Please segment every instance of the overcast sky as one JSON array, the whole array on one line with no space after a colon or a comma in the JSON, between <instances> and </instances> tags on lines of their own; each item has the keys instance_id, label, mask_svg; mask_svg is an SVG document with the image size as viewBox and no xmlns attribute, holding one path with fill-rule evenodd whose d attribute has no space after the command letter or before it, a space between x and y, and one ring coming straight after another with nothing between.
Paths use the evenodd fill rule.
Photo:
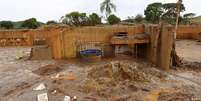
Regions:
<instances>
[{"instance_id":1,"label":"overcast sky","mask_svg":"<svg viewBox=\"0 0 201 101\"><path fill-rule=\"evenodd\" d=\"M77 11L89 13L95 12L101 14L99 10L100 3L104 0L0 0L0 21L3 20L7 20L18 21L33 17L37 18L37 20L44 22L48 21L49 20L54 20L58 21L59 20L61 16L65 15L65 14L73 11ZM144 14L144 10L148 4L155 2L175 2L178 0L113 0L117 7L117 11L115 14L123 19L127 18L129 16L134 16L137 14ZM186 13L191 12L198 14L196 15L201 15L201 0L183 0L184 3L186 7Z\"/></svg>"}]
</instances>

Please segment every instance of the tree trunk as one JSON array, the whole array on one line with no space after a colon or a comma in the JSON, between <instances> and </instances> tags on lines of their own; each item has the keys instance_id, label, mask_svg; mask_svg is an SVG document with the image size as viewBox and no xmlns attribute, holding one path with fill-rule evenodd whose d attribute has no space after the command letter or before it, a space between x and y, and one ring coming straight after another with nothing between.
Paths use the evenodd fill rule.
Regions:
<instances>
[{"instance_id":1,"label":"tree trunk","mask_svg":"<svg viewBox=\"0 0 201 101\"><path fill-rule=\"evenodd\" d=\"M178 55L177 56L176 47L176 39L178 27L180 14L180 11L182 0L178 0L177 5L177 16L175 29L174 36L173 47L172 45L173 49L172 47L171 58L171 60L172 66L180 66L181 65L181 61Z\"/></svg>"}]
</instances>

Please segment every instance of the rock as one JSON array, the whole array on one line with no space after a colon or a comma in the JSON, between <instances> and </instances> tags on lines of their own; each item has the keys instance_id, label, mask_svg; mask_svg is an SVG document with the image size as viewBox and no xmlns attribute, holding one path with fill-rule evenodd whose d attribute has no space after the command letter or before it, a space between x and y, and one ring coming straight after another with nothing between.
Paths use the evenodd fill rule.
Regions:
<instances>
[{"instance_id":1,"label":"rock","mask_svg":"<svg viewBox=\"0 0 201 101\"><path fill-rule=\"evenodd\" d=\"M48 101L48 97L47 93L45 93L37 95L37 101Z\"/></svg>"}]
</instances>

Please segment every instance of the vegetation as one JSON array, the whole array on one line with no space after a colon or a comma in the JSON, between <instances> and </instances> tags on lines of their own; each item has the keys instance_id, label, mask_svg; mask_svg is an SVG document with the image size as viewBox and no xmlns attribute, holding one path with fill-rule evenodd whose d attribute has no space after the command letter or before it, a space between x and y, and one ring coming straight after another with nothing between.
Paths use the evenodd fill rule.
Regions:
<instances>
[{"instance_id":1,"label":"vegetation","mask_svg":"<svg viewBox=\"0 0 201 101\"><path fill-rule=\"evenodd\" d=\"M65 24L71 25L80 26L88 25L88 18L86 14L86 13L72 12L68 14L67 14L61 18L62 23Z\"/></svg>"},{"instance_id":2,"label":"vegetation","mask_svg":"<svg viewBox=\"0 0 201 101\"><path fill-rule=\"evenodd\" d=\"M109 24L110 24L114 25L112 24L117 24L122 20L115 15L110 15L107 20Z\"/></svg>"},{"instance_id":3,"label":"vegetation","mask_svg":"<svg viewBox=\"0 0 201 101\"><path fill-rule=\"evenodd\" d=\"M192 20L190 21L197 23L201 23L201 16L199 16L192 18Z\"/></svg>"},{"instance_id":4,"label":"vegetation","mask_svg":"<svg viewBox=\"0 0 201 101\"><path fill-rule=\"evenodd\" d=\"M64 24L70 25L73 26L87 26L101 24L101 17L97 16L99 15L95 13L90 14L92 15L87 16L86 13L74 12L70 12L72 13L67 14L61 18L61 22Z\"/></svg>"},{"instance_id":5,"label":"vegetation","mask_svg":"<svg viewBox=\"0 0 201 101\"><path fill-rule=\"evenodd\" d=\"M185 24L191 24L192 23L192 19L196 16L195 15L194 13L186 13L188 14L184 14L182 19L182 23Z\"/></svg>"},{"instance_id":6,"label":"vegetation","mask_svg":"<svg viewBox=\"0 0 201 101\"><path fill-rule=\"evenodd\" d=\"M14 28L14 26L12 22L10 21L3 21L0 23L0 27L6 29L10 29Z\"/></svg>"},{"instance_id":7,"label":"vegetation","mask_svg":"<svg viewBox=\"0 0 201 101\"><path fill-rule=\"evenodd\" d=\"M48 21L46 24L49 25L53 25L57 24L57 22L53 20Z\"/></svg>"},{"instance_id":8,"label":"vegetation","mask_svg":"<svg viewBox=\"0 0 201 101\"><path fill-rule=\"evenodd\" d=\"M157 22L158 24L163 13L163 7L162 3L151 3L153 4L149 4L145 10L144 12L145 16L145 19L150 22L156 24Z\"/></svg>"},{"instance_id":9,"label":"vegetation","mask_svg":"<svg viewBox=\"0 0 201 101\"><path fill-rule=\"evenodd\" d=\"M40 22L39 24L35 18L31 18L26 20L22 23L21 27L23 28L34 29L35 29L39 27L40 26Z\"/></svg>"},{"instance_id":10,"label":"vegetation","mask_svg":"<svg viewBox=\"0 0 201 101\"><path fill-rule=\"evenodd\" d=\"M135 22L135 17L131 16L132 17L129 16L128 18L122 21L122 22L133 23Z\"/></svg>"},{"instance_id":11,"label":"vegetation","mask_svg":"<svg viewBox=\"0 0 201 101\"><path fill-rule=\"evenodd\" d=\"M163 15L162 16L162 20L163 20L171 24L176 24L175 20L176 22L177 12L177 3L166 3L168 4L164 4L163 7L164 11L165 11ZM181 7L180 12L186 11L185 10L185 8L183 4L181 4ZM181 22L181 21L182 20L178 21Z\"/></svg>"},{"instance_id":12,"label":"vegetation","mask_svg":"<svg viewBox=\"0 0 201 101\"><path fill-rule=\"evenodd\" d=\"M103 23L101 21L101 17L97 16L99 15L95 13L91 13L93 14L89 15L89 21L90 25L94 25L92 26L97 25Z\"/></svg>"},{"instance_id":13,"label":"vegetation","mask_svg":"<svg viewBox=\"0 0 201 101\"><path fill-rule=\"evenodd\" d=\"M149 5L148 6L145 10L144 15L145 13L145 19L149 22L156 24L159 23L160 19L161 20L165 21L171 24L175 24L177 13L177 4L175 3L168 3L164 4L160 3L153 3ZM182 3L181 6L181 12L185 11L185 7Z\"/></svg>"},{"instance_id":14,"label":"vegetation","mask_svg":"<svg viewBox=\"0 0 201 101\"><path fill-rule=\"evenodd\" d=\"M112 0L107 0L103 1L100 5L100 11L103 13L105 13L106 20L112 13L112 11L116 11L116 5L115 5L110 1Z\"/></svg>"},{"instance_id":15,"label":"vegetation","mask_svg":"<svg viewBox=\"0 0 201 101\"><path fill-rule=\"evenodd\" d=\"M136 15L135 19L134 19L136 23L140 23L144 20L143 15L139 14L137 15Z\"/></svg>"}]
</instances>

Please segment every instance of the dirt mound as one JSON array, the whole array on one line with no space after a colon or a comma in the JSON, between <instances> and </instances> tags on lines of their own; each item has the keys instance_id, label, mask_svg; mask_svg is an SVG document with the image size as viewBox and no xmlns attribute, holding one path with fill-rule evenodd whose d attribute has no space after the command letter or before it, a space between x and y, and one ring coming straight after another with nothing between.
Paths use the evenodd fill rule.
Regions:
<instances>
[{"instance_id":1,"label":"dirt mound","mask_svg":"<svg viewBox=\"0 0 201 101\"><path fill-rule=\"evenodd\" d=\"M160 80L166 77L166 75L160 71L155 68L151 67L151 65L149 64L137 63L133 62L131 65L131 63L121 62L115 61L117 62L112 62L104 65L93 67L90 68L92 69L89 69L87 77L89 79L85 81L83 86L82 87L84 92L88 93L92 92L96 92L99 96L110 97L113 95L123 96L126 93L131 92L128 94L132 94L134 92L139 92L137 91L142 90L143 87L139 86L139 85L143 84L143 85L154 81L157 82L161 82L158 80Z\"/></svg>"},{"instance_id":2,"label":"dirt mound","mask_svg":"<svg viewBox=\"0 0 201 101\"><path fill-rule=\"evenodd\" d=\"M89 72L88 77L91 78L95 79L100 78L112 78L116 80L117 81L122 81L127 80L139 82L149 82L154 79L160 79L164 77L166 77L166 75L162 73L158 70L154 68L148 68L142 65L138 64L132 64L121 62L111 62L111 64L107 64L103 66L92 68Z\"/></svg>"},{"instance_id":3,"label":"dirt mound","mask_svg":"<svg viewBox=\"0 0 201 101\"><path fill-rule=\"evenodd\" d=\"M158 101L192 101L192 95L182 93L178 92L179 93L161 93L158 98Z\"/></svg>"},{"instance_id":4,"label":"dirt mound","mask_svg":"<svg viewBox=\"0 0 201 101\"><path fill-rule=\"evenodd\" d=\"M41 67L38 69L32 72L39 75L46 76L57 73L63 70L62 69L62 68L57 65L47 65L43 67Z\"/></svg>"}]
</instances>

